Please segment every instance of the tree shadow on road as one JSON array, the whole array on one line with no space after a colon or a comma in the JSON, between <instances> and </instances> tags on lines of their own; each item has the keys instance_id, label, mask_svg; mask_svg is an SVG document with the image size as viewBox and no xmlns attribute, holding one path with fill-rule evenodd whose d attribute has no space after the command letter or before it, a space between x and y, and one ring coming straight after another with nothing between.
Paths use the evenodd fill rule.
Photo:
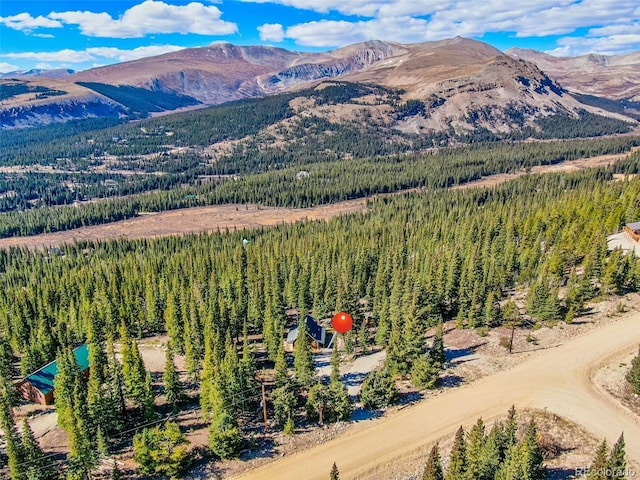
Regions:
<instances>
[{"instance_id":1,"label":"tree shadow on road","mask_svg":"<svg viewBox=\"0 0 640 480\"><path fill-rule=\"evenodd\" d=\"M559 468L547 468L547 480L567 480L581 477L576 477L576 468L563 468L557 467Z\"/></svg>"}]
</instances>

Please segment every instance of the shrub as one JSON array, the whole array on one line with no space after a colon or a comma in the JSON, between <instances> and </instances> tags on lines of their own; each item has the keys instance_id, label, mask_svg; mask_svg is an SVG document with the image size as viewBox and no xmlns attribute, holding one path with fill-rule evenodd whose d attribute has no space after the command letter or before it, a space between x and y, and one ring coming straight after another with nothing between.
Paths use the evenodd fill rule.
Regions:
<instances>
[{"instance_id":1,"label":"shrub","mask_svg":"<svg viewBox=\"0 0 640 480\"><path fill-rule=\"evenodd\" d=\"M640 353L633 359L631 368L627 374L626 378L635 394L640 395Z\"/></svg>"},{"instance_id":2,"label":"shrub","mask_svg":"<svg viewBox=\"0 0 640 480\"><path fill-rule=\"evenodd\" d=\"M212 422L209 432L209 445L211 450L222 459L230 459L239 456L242 445L243 439L242 435L234 419L228 413L224 412Z\"/></svg>"},{"instance_id":3,"label":"shrub","mask_svg":"<svg viewBox=\"0 0 640 480\"><path fill-rule=\"evenodd\" d=\"M382 408L393 404L397 402L399 397L399 393L395 382L387 370L381 370L368 373L362 384L361 395L361 400L365 408L372 409Z\"/></svg>"},{"instance_id":4,"label":"shrub","mask_svg":"<svg viewBox=\"0 0 640 480\"><path fill-rule=\"evenodd\" d=\"M186 445L188 442L176 422L167 422L164 427L146 428L133 437L134 458L140 465L140 471L145 475L156 475L163 474L172 479L177 479L188 465L189 457Z\"/></svg>"}]
</instances>

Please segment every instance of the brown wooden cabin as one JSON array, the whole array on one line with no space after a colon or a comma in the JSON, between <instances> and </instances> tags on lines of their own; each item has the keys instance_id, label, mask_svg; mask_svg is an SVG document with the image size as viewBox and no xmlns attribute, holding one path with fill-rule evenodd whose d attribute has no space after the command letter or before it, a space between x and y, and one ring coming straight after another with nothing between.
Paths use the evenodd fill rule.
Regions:
<instances>
[{"instance_id":1,"label":"brown wooden cabin","mask_svg":"<svg viewBox=\"0 0 640 480\"><path fill-rule=\"evenodd\" d=\"M637 242L640 242L640 222L632 222L634 223L629 223L624 226L623 231L634 240Z\"/></svg>"},{"instance_id":2,"label":"brown wooden cabin","mask_svg":"<svg viewBox=\"0 0 640 480\"><path fill-rule=\"evenodd\" d=\"M54 391L55 377L58 369L56 361L53 361L38 370L27 376L21 381L17 385L18 390L23 398L30 402L45 405L51 405L54 401ZM73 352L77 363L84 374L87 376L89 369L88 346L84 344L73 350Z\"/></svg>"}]
</instances>

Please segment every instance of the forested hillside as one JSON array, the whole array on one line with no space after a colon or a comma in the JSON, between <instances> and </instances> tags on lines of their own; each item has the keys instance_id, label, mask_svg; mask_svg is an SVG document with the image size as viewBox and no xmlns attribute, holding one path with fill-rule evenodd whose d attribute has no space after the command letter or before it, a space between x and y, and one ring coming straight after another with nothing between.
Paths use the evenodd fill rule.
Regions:
<instances>
[{"instance_id":1,"label":"forested hillside","mask_svg":"<svg viewBox=\"0 0 640 480\"><path fill-rule=\"evenodd\" d=\"M639 142L634 136L613 138L551 142L517 143L490 143L418 153L411 153L334 161L324 161L280 169L259 174L229 177L201 178L197 176L197 158L189 160L181 174L131 176L98 174L67 174L65 185L74 184L72 191L62 187L55 189L55 176L34 174L9 176L12 182L36 190L32 196L45 195L41 203L54 202L56 198L85 200L97 196L132 194L152 188L169 190L71 206L45 207L0 214L0 236L28 235L56 231L126 219L143 212L166 210L185 207L231 203L254 203L277 206L305 207L411 188L438 189L454 186L491 174L511 172L535 166L600 155L626 152ZM7 207L36 201L16 193L2 200ZM630 160L628 167L617 167L628 173L635 173L635 160ZM100 183L93 185L77 180L87 178ZM182 187L183 180L196 185Z\"/></svg>"},{"instance_id":2,"label":"forested hillside","mask_svg":"<svg viewBox=\"0 0 640 480\"><path fill-rule=\"evenodd\" d=\"M75 394L57 396L61 426L77 434L71 438L70 468L85 472L94 465L97 439L88 432L97 424L104 443L134 422L155 418L151 380L139 358L135 339L148 334L167 333L171 352L184 355L189 377L199 384L203 420L211 422L210 447L219 457L234 456L242 446L243 422L237 422L237 396L244 391L257 391L256 362L256 340L275 364L280 413L283 429L299 406L289 392L296 384L307 397L307 418L313 418L317 398L332 398L334 410L326 410L327 419L340 419L351 407L341 401L342 384L309 388L314 382L304 348L296 347L293 373L287 371L282 342L288 320L284 308L293 307L321 319L340 309L352 312L356 324L346 343L361 347L375 343L386 348L388 372L410 376L415 383L424 380L426 342L423 331L453 318L459 328L491 327L516 321L503 302L514 288L527 288L527 316L534 322L570 321L582 312L586 300L602 294L618 294L639 289L640 275L637 257L607 252L606 235L640 216L640 179L613 180L612 170L600 169L573 174L530 175L491 189L413 193L375 201L368 213L341 217L329 222L307 222L258 231L227 234L197 235L151 240L72 244L55 252L14 250L0 251L0 346L4 389L11 374L27 373L55 358L65 366L72 344L88 341L93 361L87 388L73 372L73 365L59 387ZM120 344L122 361L113 356L113 342ZM637 168L640 155L631 156L627 168ZM142 450L152 437L139 439ZM12 360L20 363L20 372L13 371ZM86 402L89 408L70 414Z\"/></svg>"},{"instance_id":3,"label":"forested hillside","mask_svg":"<svg viewBox=\"0 0 640 480\"><path fill-rule=\"evenodd\" d=\"M574 147L584 152L615 153L637 142L633 139L610 139L593 142L594 148L582 143L543 147L528 144L533 153L524 153L514 145L479 147L490 155L498 151L499 160L491 160L471 146L466 159L448 161L452 154L444 146L530 139L576 138L628 132L630 124L584 111L576 115L560 113L536 119L535 125L525 125L522 114L515 106L508 115L517 127L499 134L482 127L480 123L491 111L470 112L468 121L477 126L471 131L409 133L405 126L428 118L444 99L435 97L426 102L402 99L402 91L372 85L330 81L316 88L259 99L240 101L211 108L129 123L114 118L77 121L35 129L0 130L0 212L20 212L0 219L1 235L31 234L127 218L141 211L230 202L254 202L293 206L304 206L416 186L446 186L487 174L576 158ZM90 84L92 88L125 103L138 112L166 108L189 99L153 95L137 96L132 88ZM64 209L49 212L38 209L157 191L167 192L74 210ZM242 184L219 184L230 176L240 177ZM337 174L343 183L355 183L352 188L336 187ZM276 192L264 193L264 184L276 185ZM300 186L291 180L299 173L305 177ZM443 151L433 156L434 147ZM25 216L23 211L38 210Z\"/></svg>"}]
</instances>

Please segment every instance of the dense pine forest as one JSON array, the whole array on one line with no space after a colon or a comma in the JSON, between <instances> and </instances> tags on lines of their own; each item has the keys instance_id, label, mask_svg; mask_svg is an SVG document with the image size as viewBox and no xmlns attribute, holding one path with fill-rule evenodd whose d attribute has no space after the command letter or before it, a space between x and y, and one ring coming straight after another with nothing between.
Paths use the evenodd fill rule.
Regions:
<instances>
[{"instance_id":1,"label":"dense pine forest","mask_svg":"<svg viewBox=\"0 0 640 480\"><path fill-rule=\"evenodd\" d=\"M150 376L140 358L136 339L163 332L169 337L168 367L174 354L184 355L189 378L199 386L201 415L210 425L210 449L220 458L234 457L242 449L245 426L237 398L259 390L257 370L274 365L273 409L281 427L290 429L304 408L306 418L333 421L350 417L351 407L339 378L326 385L316 382L307 342L297 342L292 369L283 350L284 333L293 320L285 315L288 307L322 319L341 309L352 313L356 326L345 338L346 347L365 350L375 344L387 349L386 369L372 380L371 401L392 402L395 394L389 379L404 377L423 388L435 385L442 360L442 345L427 342L423 332L453 318L458 328L485 328L518 322L521 314L508 301L514 289L526 289L526 315L530 322L568 322L581 313L587 301L598 296L636 291L640 285L639 261L618 251L608 254L605 235L640 217L640 179L632 176L616 181L611 167L570 174L529 175L494 188L462 191L441 190L409 193L372 201L369 212L336 218L329 222L309 222L239 233L206 234L150 240L77 243L54 252L13 249L0 252L0 360L3 430L14 432L6 413L11 400L10 377L28 373L57 357L63 375L57 384L66 394L56 396L61 426L70 432L69 468L82 478L95 466L96 452L110 448L119 432L133 424L156 419ZM87 384L70 357L70 348L79 342L88 342L93 362ZM136 441L138 453L154 449L154 435L168 435L167 431L148 431ZM164 378L165 393L177 399L174 376ZM640 155L635 152L620 169L636 171ZM266 357L259 360L256 341L257 337ZM15 445L27 442L15 432ZM184 442L176 433L174 447ZM113 353L118 344L120 360Z\"/></svg>"},{"instance_id":2,"label":"dense pine forest","mask_svg":"<svg viewBox=\"0 0 640 480\"><path fill-rule=\"evenodd\" d=\"M285 353L283 338L305 312L325 321L341 309L352 314L355 327L343 338L346 353L386 349L385 367L364 378L360 400L366 409L382 409L399 401L398 379L420 390L437 387L446 361L442 324L452 320L457 328L484 332L493 327L573 322L590 299L640 290L640 266L636 257L607 251L606 236L640 217L640 150L609 167L568 174L527 175L493 188L466 190L448 189L486 176L599 155L627 153L640 143L639 137L575 138L628 132L629 124L582 112L579 118L560 115L539 120L536 127L501 136L479 129L468 135L440 134L418 136L400 132L359 112L353 122L336 122L314 115L296 117L292 99L320 105L384 106L398 120L427 114L441 99L401 102L401 92L370 85L335 83L321 88L124 124L115 119L74 122L33 131L0 131L0 237L43 233L120 220L147 212L227 203L306 207L395 192L399 195L371 197L366 212L338 217L329 222L305 222L243 232L189 235L171 238L70 244L53 250L0 249L0 428L4 433L7 457L0 461L13 480L53 480L61 477L52 465L59 462L69 479L88 479L102 457L129 445L142 474L180 478L190 459L184 432L166 416L191 411L209 428L209 456L235 459L255 438L255 412L265 387L276 428L291 435L300 422L325 423L350 419L354 406L340 377L340 356L335 343L328 382L318 379L303 321L293 354ZM50 461L40 449L28 425L18 429L10 412L18 397L12 381L56 359L56 408L59 426L68 433L69 455ZM497 459L481 478L542 478L533 424L521 439L503 437ZM137 98L135 90L93 84L89 87L131 103L131 116L146 116L150 111L194 103L188 98ZM162 378L153 378L141 358L138 341L165 334L166 362ZM81 374L71 349L80 343L88 343L91 367L88 379ZM469 447L492 443L480 424L468 436ZM470 463L450 478L479 478ZM188 386L177 377L176 356L184 360ZM635 362L628 381L636 389L638 376ZM516 293L527 297L519 309L513 299ZM165 398L160 410L154 399L159 393ZM211 145L226 141L226 148L212 149ZM527 466L515 457L532 459ZM475 111L471 123L485 113Z\"/></svg>"},{"instance_id":3,"label":"dense pine forest","mask_svg":"<svg viewBox=\"0 0 640 480\"><path fill-rule=\"evenodd\" d=\"M337 161L325 161L256 174L202 179L198 173L198 157L190 157L178 163L184 167L184 172L159 175L131 176L96 174L67 174L64 186L58 185L62 176L33 174L13 175L6 188L24 188L24 194L1 198L0 206L13 207L35 201L32 197L41 197L39 202L48 204L71 199L85 200L102 196L132 194L154 189L167 189L144 194L71 206L43 207L0 214L0 237L37 234L126 219L143 212L167 210L186 207L232 203L254 203L273 206L306 207L412 188L436 190L462 184L490 174L513 172L531 167L605 154L622 154L640 142L633 136L599 139L525 143L491 143L443 149L428 153L412 153ZM616 168L623 173L636 173L636 160L631 160ZM196 184L188 187L181 186L185 182Z\"/></svg>"}]
</instances>

